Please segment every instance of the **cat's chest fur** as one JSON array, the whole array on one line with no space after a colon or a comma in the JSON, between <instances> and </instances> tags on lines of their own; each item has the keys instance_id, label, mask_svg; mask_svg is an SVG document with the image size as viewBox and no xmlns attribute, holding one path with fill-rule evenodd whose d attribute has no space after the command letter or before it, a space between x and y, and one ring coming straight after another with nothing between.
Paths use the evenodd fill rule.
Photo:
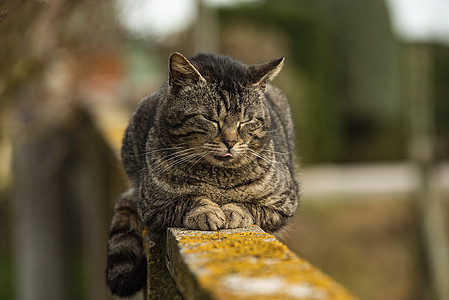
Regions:
<instances>
[{"instance_id":1,"label":"cat's chest fur","mask_svg":"<svg viewBox=\"0 0 449 300\"><path fill-rule=\"evenodd\" d=\"M154 191L159 190L162 195L172 194L172 197L185 197L200 196L212 198L214 202L222 204L234 202L253 201L260 198L267 193L273 193L272 189L277 177L276 174L277 169L272 167L262 160L261 162L241 168L235 168L229 169L212 166L208 164L197 164L191 168L188 164L183 168L177 168L177 170L172 170L170 175L164 174L164 176L148 176L145 184L147 188Z\"/></svg>"}]
</instances>

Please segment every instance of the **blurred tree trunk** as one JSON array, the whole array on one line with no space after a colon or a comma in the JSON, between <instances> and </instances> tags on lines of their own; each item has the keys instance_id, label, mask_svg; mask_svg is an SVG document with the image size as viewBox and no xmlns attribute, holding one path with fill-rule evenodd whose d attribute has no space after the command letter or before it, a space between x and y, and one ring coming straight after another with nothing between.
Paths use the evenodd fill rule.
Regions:
<instances>
[{"instance_id":1,"label":"blurred tree trunk","mask_svg":"<svg viewBox=\"0 0 449 300\"><path fill-rule=\"evenodd\" d=\"M449 300L449 244L447 236L444 212L442 204L436 189L432 175L434 169L435 135L435 111L433 95L433 57L430 45L408 45L407 50L407 66L410 106L410 155L418 174L419 186L415 194L417 213L420 222L422 243L425 257L432 299Z\"/></svg>"}]
</instances>

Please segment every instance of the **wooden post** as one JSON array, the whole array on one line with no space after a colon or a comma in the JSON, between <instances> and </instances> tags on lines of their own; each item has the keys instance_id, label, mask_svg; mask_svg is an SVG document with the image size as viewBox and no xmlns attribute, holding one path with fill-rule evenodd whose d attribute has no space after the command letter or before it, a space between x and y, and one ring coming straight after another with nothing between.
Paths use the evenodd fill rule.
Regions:
<instances>
[{"instance_id":1,"label":"wooden post","mask_svg":"<svg viewBox=\"0 0 449 300\"><path fill-rule=\"evenodd\" d=\"M149 270L149 285L147 299L225 300L230 299L298 299L345 300L356 299L341 286L309 263L297 256L273 236L265 232L256 225L245 228L215 231L197 231L178 228L169 228L163 236L159 237L156 243L147 244L147 254ZM172 294L166 294L170 289Z\"/></svg>"},{"instance_id":2,"label":"wooden post","mask_svg":"<svg viewBox=\"0 0 449 300\"><path fill-rule=\"evenodd\" d=\"M167 237L166 234L162 234L155 236L149 236L145 231L144 235L146 256L147 260L147 285L145 291L145 299L169 299L178 300L184 299L177 290L175 282L169 273L166 264L167 245L166 241Z\"/></svg>"}]
</instances>

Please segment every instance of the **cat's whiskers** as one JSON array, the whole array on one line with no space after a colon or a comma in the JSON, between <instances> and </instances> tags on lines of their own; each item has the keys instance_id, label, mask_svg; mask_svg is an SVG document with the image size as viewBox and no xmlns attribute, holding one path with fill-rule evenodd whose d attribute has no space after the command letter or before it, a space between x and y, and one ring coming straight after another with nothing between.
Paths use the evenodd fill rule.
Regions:
<instances>
[{"instance_id":1,"label":"cat's whiskers","mask_svg":"<svg viewBox=\"0 0 449 300\"><path fill-rule=\"evenodd\" d=\"M274 165L272 160L267 160L263 158L259 155L255 155L257 153L248 147L246 147L245 151L246 150L250 150L248 152L252 154L255 156L260 158L269 163L269 165L273 167L277 172L278 170L278 174L281 174L283 180L286 180L286 176L285 176L284 172L282 172ZM249 159L254 162L257 166L263 170L263 167L252 157L248 154L244 152L242 153ZM246 146L248 145L244 145Z\"/></svg>"},{"instance_id":2,"label":"cat's whiskers","mask_svg":"<svg viewBox=\"0 0 449 300\"><path fill-rule=\"evenodd\" d=\"M180 146L171 147L165 148L155 149L148 151L146 151L140 154L136 154L130 155L123 154L120 156L125 157L138 157L145 156L145 157L152 154L159 152L167 151L172 150L181 149L185 147L181 146L183 144L180 144Z\"/></svg>"},{"instance_id":3,"label":"cat's whiskers","mask_svg":"<svg viewBox=\"0 0 449 300\"><path fill-rule=\"evenodd\" d=\"M266 131L264 132L266 133L270 133L275 132L282 129L282 128L279 127L279 128L274 129Z\"/></svg>"},{"instance_id":4,"label":"cat's whiskers","mask_svg":"<svg viewBox=\"0 0 449 300\"><path fill-rule=\"evenodd\" d=\"M146 170L148 170L148 168L145 164L143 167L143 168L136 172L136 173L140 173Z\"/></svg>"},{"instance_id":5,"label":"cat's whiskers","mask_svg":"<svg viewBox=\"0 0 449 300\"><path fill-rule=\"evenodd\" d=\"M283 180L287 180L286 176L283 171L278 168L278 166L280 166L284 164L283 162L279 162L275 160L269 158L251 149L252 148L247 147L245 150L249 151L247 152L263 160L272 166L283 178Z\"/></svg>"},{"instance_id":6,"label":"cat's whiskers","mask_svg":"<svg viewBox=\"0 0 449 300\"><path fill-rule=\"evenodd\" d=\"M167 170L173 168L173 167L182 163L189 160L197 155L197 154L193 152L191 153L185 153L179 154L168 159L160 159L158 163L153 168L155 172L154 175L158 176Z\"/></svg>"},{"instance_id":7,"label":"cat's whiskers","mask_svg":"<svg viewBox=\"0 0 449 300\"><path fill-rule=\"evenodd\" d=\"M273 159L271 159L255 151L249 147L247 146L243 147L242 146L242 150L247 151L257 157L265 161L270 164L279 164L282 162L279 162Z\"/></svg>"},{"instance_id":8,"label":"cat's whiskers","mask_svg":"<svg viewBox=\"0 0 449 300\"><path fill-rule=\"evenodd\" d=\"M169 170L174 168L174 167L183 163L197 156L196 155L195 153L179 159L172 162L167 165L159 164L160 169L154 168L155 172L154 172L151 174L157 177L164 173L166 171L168 172Z\"/></svg>"},{"instance_id":9,"label":"cat's whiskers","mask_svg":"<svg viewBox=\"0 0 449 300\"><path fill-rule=\"evenodd\" d=\"M263 170L263 169L257 161L249 155L245 153L244 154L245 158L246 157L256 164L259 168Z\"/></svg>"},{"instance_id":10,"label":"cat's whiskers","mask_svg":"<svg viewBox=\"0 0 449 300\"><path fill-rule=\"evenodd\" d=\"M202 158L202 153L198 153L199 147L191 147L193 148L188 148L171 154L167 156L160 158L158 163L154 166L154 176L158 176L167 170L172 168L185 162L187 162L198 157L200 157L195 163ZM207 154L203 155L206 156Z\"/></svg>"},{"instance_id":11,"label":"cat's whiskers","mask_svg":"<svg viewBox=\"0 0 449 300\"><path fill-rule=\"evenodd\" d=\"M166 156L160 159L168 160L166 159L171 159L173 157L182 155L187 153L187 154L191 151L196 149L194 148L188 148L183 150L177 151L175 152Z\"/></svg>"},{"instance_id":12,"label":"cat's whiskers","mask_svg":"<svg viewBox=\"0 0 449 300\"><path fill-rule=\"evenodd\" d=\"M188 171L196 164L202 159L204 159L204 158L212 153L212 151L207 151L203 154L199 154L199 158L193 162L187 170Z\"/></svg>"},{"instance_id":13,"label":"cat's whiskers","mask_svg":"<svg viewBox=\"0 0 449 300\"><path fill-rule=\"evenodd\" d=\"M277 154L285 155L292 154L293 152L293 150L286 152L279 152L272 150L261 150L261 152L267 152Z\"/></svg>"},{"instance_id":14,"label":"cat's whiskers","mask_svg":"<svg viewBox=\"0 0 449 300\"><path fill-rule=\"evenodd\" d=\"M148 151L145 152L139 155L124 155L122 154L123 157L138 157L143 156L147 157L149 155L154 154L160 152L179 149L183 149L185 147L181 146L182 144L179 146L163 148L155 149ZM164 157L169 159L167 160L173 159L173 156L180 155L191 150L190 148L178 151ZM136 173L140 173L145 171L149 171L147 164L143 164L143 168L136 172ZM163 159L160 159L160 163L154 166L155 170L156 169L165 162L164 161Z\"/></svg>"},{"instance_id":15,"label":"cat's whiskers","mask_svg":"<svg viewBox=\"0 0 449 300\"><path fill-rule=\"evenodd\" d=\"M185 149L180 151L179 151L166 156L160 157L158 157L154 163L150 165L152 165L152 170L164 170L174 164L178 161L186 156L191 155L192 149Z\"/></svg>"}]
</instances>

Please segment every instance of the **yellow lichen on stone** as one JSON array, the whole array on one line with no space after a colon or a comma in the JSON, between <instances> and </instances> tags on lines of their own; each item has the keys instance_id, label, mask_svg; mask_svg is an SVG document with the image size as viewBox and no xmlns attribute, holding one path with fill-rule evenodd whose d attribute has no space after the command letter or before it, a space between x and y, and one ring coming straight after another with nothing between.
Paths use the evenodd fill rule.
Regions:
<instances>
[{"instance_id":1,"label":"yellow lichen on stone","mask_svg":"<svg viewBox=\"0 0 449 300\"><path fill-rule=\"evenodd\" d=\"M309 263L297 256L284 245L268 233L249 231L233 232L227 231L207 232L191 231L185 234L179 234L176 238L181 252L192 271L196 273L201 285L211 291L221 299L329 299L342 300L355 299L346 290ZM245 292L245 281L247 290L254 289L252 295Z\"/></svg>"}]
</instances>

